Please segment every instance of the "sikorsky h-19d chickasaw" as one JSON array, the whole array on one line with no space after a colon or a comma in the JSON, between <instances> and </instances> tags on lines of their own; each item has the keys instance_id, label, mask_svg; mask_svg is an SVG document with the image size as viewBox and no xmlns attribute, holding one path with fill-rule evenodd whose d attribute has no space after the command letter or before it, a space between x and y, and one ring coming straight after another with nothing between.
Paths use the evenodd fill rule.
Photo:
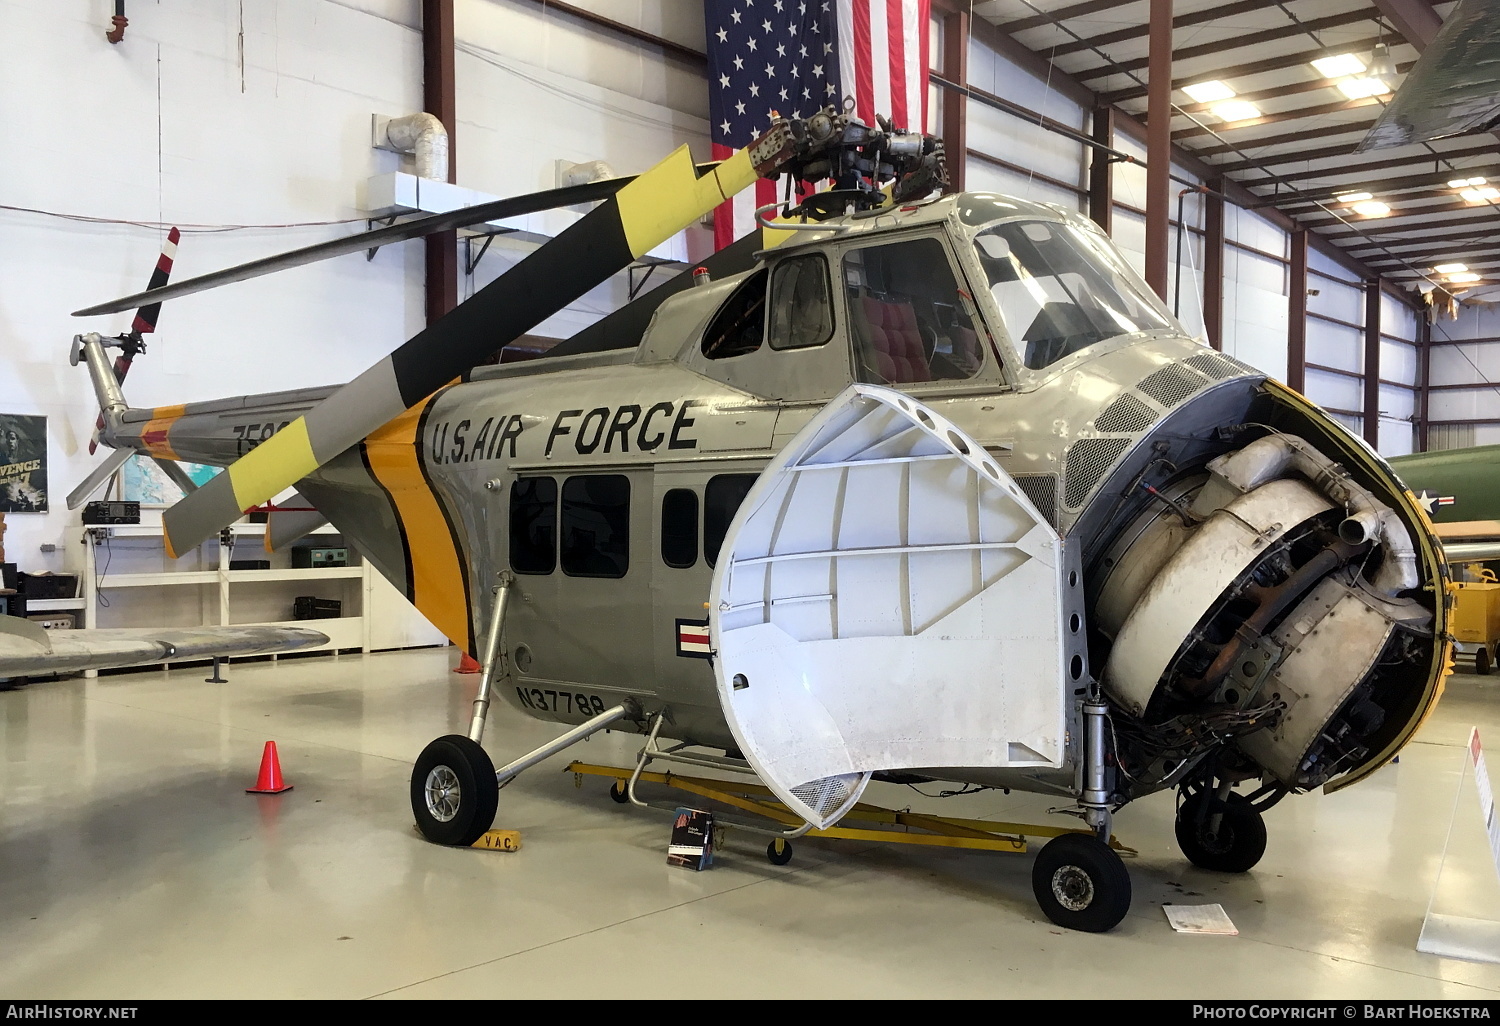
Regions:
<instances>
[{"instance_id":1,"label":"sikorsky h-19d chickasaw","mask_svg":"<svg viewBox=\"0 0 1500 1026\"><path fill-rule=\"evenodd\" d=\"M1055 923L1094 932L1115 926L1130 905L1130 877L1108 842L1113 814L1141 795L1178 789L1177 840L1193 863L1228 872L1249 870L1265 850L1264 810L1286 795L1356 783L1396 756L1438 696L1449 658L1444 565L1426 517L1383 460L1295 391L1189 337L1094 225L1059 207L984 193L945 195L938 141L831 110L776 122L748 148L712 167L695 167L685 149L636 178L512 201L503 211L603 198L573 226L348 385L151 410L126 407L95 334L77 339L102 401L109 446L228 467L164 515L169 548L180 555L292 485L485 669L468 732L437 739L415 761L411 804L422 833L439 844L470 844L492 825L501 785L562 747L605 727L648 734L644 761L669 737L698 748L697 762L754 773L801 825L785 837L837 823L874 779L956 781L1053 795L1084 823L1045 844L1034 862L1033 891ZM497 349L764 175L833 187L760 213L758 231L531 362L481 366ZM491 698L569 728L555 742L496 769L480 742ZM296 262L241 268L81 311L105 314ZM490 219L498 211L471 207L467 221L428 219L406 234Z\"/></svg>"}]
</instances>

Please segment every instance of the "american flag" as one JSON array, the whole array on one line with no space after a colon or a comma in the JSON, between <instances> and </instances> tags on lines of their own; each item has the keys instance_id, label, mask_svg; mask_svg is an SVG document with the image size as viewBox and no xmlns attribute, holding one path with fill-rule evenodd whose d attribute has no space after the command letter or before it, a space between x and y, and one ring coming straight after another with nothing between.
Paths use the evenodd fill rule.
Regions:
<instances>
[{"instance_id":1,"label":"american flag","mask_svg":"<svg viewBox=\"0 0 1500 1026\"><path fill-rule=\"evenodd\" d=\"M766 129L773 113L805 118L824 106L842 107L845 97L853 97L855 116L871 126L877 113L890 118L895 128L926 131L928 86L929 0L704 0L708 47L712 158L724 159ZM777 182L764 180L718 207L715 218L715 247L722 248L754 228L753 210L778 199Z\"/></svg>"}]
</instances>

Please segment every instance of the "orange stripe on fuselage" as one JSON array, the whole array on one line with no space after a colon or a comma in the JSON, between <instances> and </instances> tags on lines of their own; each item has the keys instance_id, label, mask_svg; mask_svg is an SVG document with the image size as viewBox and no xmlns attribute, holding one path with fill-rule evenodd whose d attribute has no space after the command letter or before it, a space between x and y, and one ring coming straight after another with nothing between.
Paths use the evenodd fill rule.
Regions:
<instances>
[{"instance_id":1,"label":"orange stripe on fuselage","mask_svg":"<svg viewBox=\"0 0 1500 1026\"><path fill-rule=\"evenodd\" d=\"M153 408L152 418L145 426L140 436L143 447L154 457L176 461L180 458L171 447L168 437L171 426L184 415L186 408L185 404L181 405Z\"/></svg>"},{"instance_id":2,"label":"orange stripe on fuselage","mask_svg":"<svg viewBox=\"0 0 1500 1026\"><path fill-rule=\"evenodd\" d=\"M408 545L411 570L411 599L419 610L448 638L467 652L471 647L464 564L456 541L437 499L425 480L419 462L416 433L424 410L433 401L430 397L367 437L364 443L370 468L394 502Z\"/></svg>"}]
</instances>

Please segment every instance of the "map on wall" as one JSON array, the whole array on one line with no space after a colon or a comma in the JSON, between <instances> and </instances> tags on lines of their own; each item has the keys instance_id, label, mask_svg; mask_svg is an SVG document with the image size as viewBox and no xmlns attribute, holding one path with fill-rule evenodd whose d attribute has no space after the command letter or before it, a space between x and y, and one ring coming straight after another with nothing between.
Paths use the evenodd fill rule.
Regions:
<instances>
[{"instance_id":1,"label":"map on wall","mask_svg":"<svg viewBox=\"0 0 1500 1026\"><path fill-rule=\"evenodd\" d=\"M48 512L46 418L42 416L0 415L0 513Z\"/></svg>"},{"instance_id":2,"label":"map on wall","mask_svg":"<svg viewBox=\"0 0 1500 1026\"><path fill-rule=\"evenodd\" d=\"M138 502L143 506L153 506L164 507L175 503L183 496L183 492L155 463L150 457L137 454L126 461L121 470L121 499ZM222 469L217 467L180 461L177 465L198 485L204 484Z\"/></svg>"}]
</instances>

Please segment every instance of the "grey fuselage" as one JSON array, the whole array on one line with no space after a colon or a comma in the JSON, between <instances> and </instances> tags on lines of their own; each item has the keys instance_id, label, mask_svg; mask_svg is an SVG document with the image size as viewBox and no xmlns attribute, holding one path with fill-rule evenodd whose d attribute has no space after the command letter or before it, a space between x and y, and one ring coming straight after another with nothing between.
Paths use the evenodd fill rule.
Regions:
<instances>
[{"instance_id":1,"label":"grey fuselage","mask_svg":"<svg viewBox=\"0 0 1500 1026\"><path fill-rule=\"evenodd\" d=\"M1188 336L1136 278L1137 289L1172 327L1108 337L1036 370L1026 366L1024 342L1010 338L972 242L980 230L1009 218L1064 223L1095 233L1094 227L1065 209L986 194L962 194L910 208L828 222L760 253L755 269L680 292L660 304L637 347L479 368L423 405L413 436L419 472L444 517L416 525L368 452L351 450L301 483L300 490L453 640L473 653L489 619L498 572L517 571L504 631L508 675L497 681L496 696L533 717L576 724L627 695L666 715L665 734L700 744L732 749L709 659L682 646L681 625L704 622L713 569L705 548L705 496L714 477L756 474L829 399L869 373L861 370L839 270L845 253L882 242L933 238L944 248L978 337L983 363L972 377L893 385L945 416L993 454L1077 554L1087 586L1095 590L1112 539L1152 500L1135 486L1143 479L1163 485L1235 447L1235 432L1247 423L1268 424L1314 438L1392 496L1401 490L1387 467L1332 420L1264 376ZM567 571L564 556L547 572L528 572L511 559L515 483L551 477L561 495L573 477L623 478L628 484L628 542L624 559L614 538L610 576ZM824 254L832 274L830 338L806 348L777 348L775 337L744 354L715 359L704 353L705 334L744 282L768 267L774 296L777 265L810 253ZM182 458L226 465L243 451L250 423L280 425L321 399L325 389L189 406L171 428L171 448ZM944 777L1076 793L1076 729L1070 729L1069 761L1054 772L937 769ZM697 497L692 541L685 539L680 515L664 545L663 505L669 491ZM1090 635L1089 672L1100 674L1109 639ZM463 604L461 627L429 611L444 602ZM430 569L446 560L458 566L462 579ZM126 427L139 426L152 411L131 411Z\"/></svg>"}]
</instances>

